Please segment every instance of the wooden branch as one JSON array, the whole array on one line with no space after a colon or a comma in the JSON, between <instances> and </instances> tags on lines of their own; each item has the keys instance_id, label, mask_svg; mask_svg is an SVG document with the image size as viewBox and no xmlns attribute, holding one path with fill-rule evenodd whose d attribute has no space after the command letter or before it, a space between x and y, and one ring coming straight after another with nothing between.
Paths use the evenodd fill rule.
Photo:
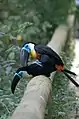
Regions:
<instances>
[{"instance_id":1,"label":"wooden branch","mask_svg":"<svg viewBox=\"0 0 79 119\"><path fill-rule=\"evenodd\" d=\"M48 100L48 98L52 89L51 82L51 80L44 76L40 76L42 75L34 77L31 81L30 79L30 82L28 84L23 97L19 105L16 109L12 117L12 119L44 119L45 108Z\"/></svg>"}]
</instances>

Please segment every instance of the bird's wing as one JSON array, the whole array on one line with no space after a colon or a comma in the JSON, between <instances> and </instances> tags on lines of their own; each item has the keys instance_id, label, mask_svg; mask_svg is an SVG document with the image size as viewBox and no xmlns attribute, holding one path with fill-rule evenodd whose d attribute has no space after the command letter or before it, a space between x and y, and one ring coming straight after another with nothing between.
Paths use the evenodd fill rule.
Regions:
<instances>
[{"instance_id":1,"label":"bird's wing","mask_svg":"<svg viewBox=\"0 0 79 119\"><path fill-rule=\"evenodd\" d=\"M35 48L35 50L41 54L45 54L52 58L54 58L58 60L63 64L63 62L58 54L53 50L49 47L44 45L36 45Z\"/></svg>"}]
</instances>

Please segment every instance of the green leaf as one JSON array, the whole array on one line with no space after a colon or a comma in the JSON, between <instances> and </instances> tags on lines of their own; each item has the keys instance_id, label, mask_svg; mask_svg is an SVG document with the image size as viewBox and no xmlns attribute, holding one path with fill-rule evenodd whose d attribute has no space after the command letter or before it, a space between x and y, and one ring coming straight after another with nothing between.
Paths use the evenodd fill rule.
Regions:
<instances>
[{"instance_id":1,"label":"green leaf","mask_svg":"<svg viewBox=\"0 0 79 119\"><path fill-rule=\"evenodd\" d=\"M11 52L8 56L9 59L11 60L15 59L15 53L13 52Z\"/></svg>"}]
</instances>

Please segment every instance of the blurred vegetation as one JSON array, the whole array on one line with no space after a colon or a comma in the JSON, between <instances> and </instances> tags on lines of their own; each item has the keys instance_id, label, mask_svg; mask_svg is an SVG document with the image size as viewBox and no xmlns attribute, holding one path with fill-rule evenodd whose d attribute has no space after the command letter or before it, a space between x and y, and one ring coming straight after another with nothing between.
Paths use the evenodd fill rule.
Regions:
<instances>
[{"instance_id":1,"label":"blurred vegetation","mask_svg":"<svg viewBox=\"0 0 79 119\"><path fill-rule=\"evenodd\" d=\"M69 13L72 13L74 6L74 0L65 0L67 1L59 0L39 0L41 1L35 0L0 0L0 119L9 119L16 106L17 106L20 101L28 81L25 79L21 80L14 95L12 95L10 87L13 76L16 69L20 64L19 61L19 55L20 49L23 43L24 42L28 41L32 41L38 43L47 44L49 40L50 40L55 29L58 25L62 23L66 23L66 19ZM64 80L58 81L56 77L55 83L54 84L56 85L54 89L55 98L53 98L54 100L52 101L56 103L54 103L54 108L52 111L52 115L55 116L54 119L59 119L59 117L57 113L62 114L64 113L60 113L60 110L57 110L58 108L59 107L67 111L68 112L67 108L64 105L64 108L60 105L61 99L65 98L65 102L68 101L69 98L65 97L67 96L69 96L70 93L68 89L67 91L66 88L67 88L67 80ZM23 38L23 40L19 40L17 41L15 40L18 35L21 35ZM74 99L74 94L71 94L72 95L72 100ZM69 65L69 59L67 59L68 67ZM4 34L3 36L1 32L5 33ZM63 93L61 95L61 89ZM55 100L60 98L62 98L59 100ZM66 90L65 94L64 92L65 90ZM68 58L69 56L65 57ZM66 86L64 86L65 83ZM64 95L66 94L68 94L68 95ZM56 105L57 103L58 105L58 106ZM57 116L55 115L56 113L57 115ZM69 104L68 102L68 104L67 107ZM63 79L63 75L62 78ZM58 94L58 98L57 96Z\"/></svg>"}]
</instances>

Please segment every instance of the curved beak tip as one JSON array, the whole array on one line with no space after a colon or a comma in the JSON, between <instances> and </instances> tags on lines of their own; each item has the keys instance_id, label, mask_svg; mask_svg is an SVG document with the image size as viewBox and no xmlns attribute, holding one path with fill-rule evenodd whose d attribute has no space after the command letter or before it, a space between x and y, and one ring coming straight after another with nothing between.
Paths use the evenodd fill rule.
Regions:
<instances>
[{"instance_id":1,"label":"curved beak tip","mask_svg":"<svg viewBox=\"0 0 79 119\"><path fill-rule=\"evenodd\" d=\"M13 84L12 82L11 89L12 94L14 94L16 86L14 85Z\"/></svg>"},{"instance_id":2,"label":"curved beak tip","mask_svg":"<svg viewBox=\"0 0 79 119\"><path fill-rule=\"evenodd\" d=\"M13 85L11 85L11 91L13 95L15 91L15 89L13 87Z\"/></svg>"},{"instance_id":3,"label":"curved beak tip","mask_svg":"<svg viewBox=\"0 0 79 119\"><path fill-rule=\"evenodd\" d=\"M16 74L12 82L11 87L11 92L14 94L16 87L20 79Z\"/></svg>"}]
</instances>

